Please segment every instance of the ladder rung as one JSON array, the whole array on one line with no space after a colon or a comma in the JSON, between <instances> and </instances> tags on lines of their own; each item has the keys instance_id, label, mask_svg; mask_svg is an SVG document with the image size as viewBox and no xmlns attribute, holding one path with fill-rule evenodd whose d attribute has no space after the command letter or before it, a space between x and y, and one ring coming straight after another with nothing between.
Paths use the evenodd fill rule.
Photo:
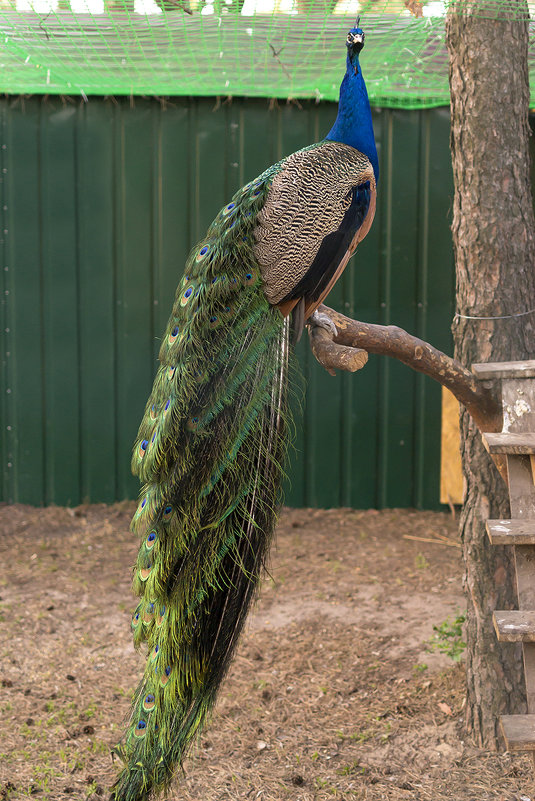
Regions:
<instances>
[{"instance_id":1,"label":"ladder rung","mask_svg":"<svg viewBox=\"0 0 535 801\"><path fill-rule=\"evenodd\" d=\"M507 750L512 751L535 751L535 715L512 715L508 716L501 716L500 722L506 745Z\"/></svg>"},{"instance_id":2,"label":"ladder rung","mask_svg":"<svg viewBox=\"0 0 535 801\"><path fill-rule=\"evenodd\" d=\"M514 642L535 642L535 611L517 610L511 610L507 611L494 611L493 616L493 621L497 636L499 641Z\"/></svg>"},{"instance_id":3,"label":"ladder rung","mask_svg":"<svg viewBox=\"0 0 535 801\"><path fill-rule=\"evenodd\" d=\"M513 379L518 378L531 378L535 377L535 360L527 360L525 361L519 361L492 363L480 363L472 365L472 371L480 380L503 378Z\"/></svg>"},{"instance_id":4,"label":"ladder rung","mask_svg":"<svg viewBox=\"0 0 535 801\"><path fill-rule=\"evenodd\" d=\"M526 455L535 454L535 433L487 433L483 434L483 441L486 448L490 454L496 453L514 455Z\"/></svg>"},{"instance_id":5,"label":"ladder rung","mask_svg":"<svg viewBox=\"0 0 535 801\"><path fill-rule=\"evenodd\" d=\"M505 545L509 544L522 545L535 545L535 520L530 520L518 519L512 520L505 519L501 520L487 520L486 525L487 532L490 540L493 545Z\"/></svg>"}]
</instances>

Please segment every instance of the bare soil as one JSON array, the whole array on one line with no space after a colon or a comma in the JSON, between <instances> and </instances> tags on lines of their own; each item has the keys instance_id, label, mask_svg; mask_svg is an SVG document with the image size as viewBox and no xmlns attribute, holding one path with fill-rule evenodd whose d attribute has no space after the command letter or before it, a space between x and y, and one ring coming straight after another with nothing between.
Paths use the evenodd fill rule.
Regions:
<instances>
[{"instance_id":1,"label":"bare soil","mask_svg":"<svg viewBox=\"0 0 535 801\"><path fill-rule=\"evenodd\" d=\"M460 551L455 521L447 514L411 511L284 510L270 569L211 722L167 797L179 801L224 801L238 799L321 801L325 799L419 801L533 801L535 789L528 757L483 752L463 736L464 669L443 654L426 650L434 627L462 610ZM117 741L144 658L131 646L130 617L134 602L129 583L138 543L128 529L133 503L66 509L0 505L0 538L3 568L0 578L0 710L0 799L105 799L116 770L109 750Z\"/></svg>"}]
</instances>

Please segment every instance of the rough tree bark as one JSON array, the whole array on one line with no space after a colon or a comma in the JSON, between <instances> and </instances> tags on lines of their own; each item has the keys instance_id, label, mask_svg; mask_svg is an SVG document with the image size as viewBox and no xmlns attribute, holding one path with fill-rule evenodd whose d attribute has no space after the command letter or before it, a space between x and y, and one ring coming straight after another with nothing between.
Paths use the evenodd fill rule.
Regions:
<instances>
[{"instance_id":1,"label":"rough tree bark","mask_svg":"<svg viewBox=\"0 0 535 801\"><path fill-rule=\"evenodd\" d=\"M450 61L451 116L451 145L455 190L452 229L457 272L457 313L453 328L456 358L467 367L473 363L533 358L535 350L534 327L535 315L497 319L466 319L513 315L535 308L535 259L533 210L529 179L528 128L529 81L527 63L528 41L528 9L525 0L511 1L500 12L498 3L454 0L447 15L446 32ZM491 622L492 610L516 607L510 554L505 548L491 547L484 532L484 519L508 516L507 491L483 446L476 426L464 409L461 413L461 445L465 483L465 501L460 523L464 554L467 609L467 727L480 745L492 748L500 744L497 723L500 714L524 712L522 666L516 647L497 643Z\"/></svg>"}]
</instances>

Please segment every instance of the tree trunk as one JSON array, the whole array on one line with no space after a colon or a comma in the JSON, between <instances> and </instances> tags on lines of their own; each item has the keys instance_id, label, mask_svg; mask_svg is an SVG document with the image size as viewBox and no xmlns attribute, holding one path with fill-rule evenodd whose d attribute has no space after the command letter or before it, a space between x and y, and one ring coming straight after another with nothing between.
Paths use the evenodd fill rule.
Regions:
<instances>
[{"instance_id":1,"label":"tree trunk","mask_svg":"<svg viewBox=\"0 0 535 801\"><path fill-rule=\"evenodd\" d=\"M457 312L453 327L456 358L468 368L472 363L534 358L534 314L500 319L466 319L515 315L535 308L535 274L534 221L529 177L528 128L529 85L527 60L528 48L528 11L526 1L511 2L500 12L496 3L452 2L445 27L450 58L451 120L451 145L455 191L452 228L457 274ZM520 655L516 646L496 642L491 619L493 610L515 608L516 600L512 577L512 556L508 548L490 546L484 528L485 519L509 516L506 487L483 447L475 425L464 409L461 413L461 447L466 488L461 524L465 569L464 585L467 602L467 689L466 726L478 744L492 748L499 746L498 715L525 711L524 681Z\"/></svg>"}]
</instances>

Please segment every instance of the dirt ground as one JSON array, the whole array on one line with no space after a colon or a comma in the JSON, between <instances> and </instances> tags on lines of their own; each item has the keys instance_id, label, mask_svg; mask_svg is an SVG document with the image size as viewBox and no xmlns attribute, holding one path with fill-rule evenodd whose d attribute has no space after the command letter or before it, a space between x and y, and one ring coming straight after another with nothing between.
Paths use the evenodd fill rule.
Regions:
<instances>
[{"instance_id":1,"label":"dirt ground","mask_svg":"<svg viewBox=\"0 0 535 801\"><path fill-rule=\"evenodd\" d=\"M455 618L462 606L460 549L455 524L450 515L414 511L285 510L281 517L270 569L209 727L167 797L175 801L224 801L238 799L321 801L325 799L419 801L533 801L535 788L527 757L482 752L462 737L463 668L441 653L426 650L434 626ZM109 750L117 741L143 661L131 646L130 617L134 604L129 582L138 542L128 530L133 504L38 509L22 506L0 506L0 538L4 568L0 576L0 706L2 713L0 748L0 799L106 799L116 769Z\"/></svg>"}]
</instances>

